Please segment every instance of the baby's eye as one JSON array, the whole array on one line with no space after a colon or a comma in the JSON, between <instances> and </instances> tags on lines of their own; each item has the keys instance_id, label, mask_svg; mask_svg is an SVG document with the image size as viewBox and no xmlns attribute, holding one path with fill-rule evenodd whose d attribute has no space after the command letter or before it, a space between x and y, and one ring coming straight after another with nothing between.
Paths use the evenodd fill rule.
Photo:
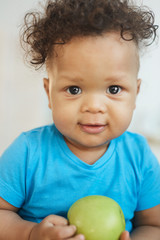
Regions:
<instances>
[{"instance_id":1,"label":"baby's eye","mask_svg":"<svg viewBox=\"0 0 160 240\"><path fill-rule=\"evenodd\" d=\"M116 85L114 85L110 86L107 90L107 93L112 94L117 94L121 92L122 88L121 87Z\"/></svg>"},{"instance_id":2,"label":"baby's eye","mask_svg":"<svg viewBox=\"0 0 160 240\"><path fill-rule=\"evenodd\" d=\"M72 86L68 88L67 91L69 94L76 95L81 93L83 91L77 86Z\"/></svg>"}]
</instances>

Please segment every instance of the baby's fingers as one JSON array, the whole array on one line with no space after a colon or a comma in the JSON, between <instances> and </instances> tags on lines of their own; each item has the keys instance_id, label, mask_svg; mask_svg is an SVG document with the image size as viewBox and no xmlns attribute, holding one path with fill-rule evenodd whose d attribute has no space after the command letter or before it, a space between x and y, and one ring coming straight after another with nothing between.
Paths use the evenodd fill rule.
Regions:
<instances>
[{"instance_id":1,"label":"baby's fingers","mask_svg":"<svg viewBox=\"0 0 160 240\"><path fill-rule=\"evenodd\" d=\"M80 234L77 234L79 235L75 235L74 237L67 239L70 240L85 240L85 239L84 235Z\"/></svg>"},{"instance_id":2,"label":"baby's fingers","mask_svg":"<svg viewBox=\"0 0 160 240\"><path fill-rule=\"evenodd\" d=\"M63 217L55 215L50 215L46 217L43 221L45 223L51 223L53 225L68 225L68 221Z\"/></svg>"},{"instance_id":3,"label":"baby's fingers","mask_svg":"<svg viewBox=\"0 0 160 240\"><path fill-rule=\"evenodd\" d=\"M48 234L50 235L51 239L66 239L71 238L75 235L76 229L76 227L72 225L68 225L70 226L52 226L54 227L50 228L50 232Z\"/></svg>"},{"instance_id":4,"label":"baby's fingers","mask_svg":"<svg viewBox=\"0 0 160 240\"><path fill-rule=\"evenodd\" d=\"M129 232L128 231L124 231L121 235L120 240L131 240L130 235L129 237Z\"/></svg>"}]
</instances>

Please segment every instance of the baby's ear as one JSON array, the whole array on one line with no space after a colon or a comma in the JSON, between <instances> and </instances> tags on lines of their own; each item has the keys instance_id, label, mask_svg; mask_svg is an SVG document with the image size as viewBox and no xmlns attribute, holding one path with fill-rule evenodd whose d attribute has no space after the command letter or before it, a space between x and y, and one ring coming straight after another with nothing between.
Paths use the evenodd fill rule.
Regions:
<instances>
[{"instance_id":1,"label":"baby's ear","mask_svg":"<svg viewBox=\"0 0 160 240\"><path fill-rule=\"evenodd\" d=\"M139 93L141 84L141 79L137 79L137 92L136 97ZM136 107L136 102L135 100L134 110Z\"/></svg>"},{"instance_id":2,"label":"baby's ear","mask_svg":"<svg viewBox=\"0 0 160 240\"><path fill-rule=\"evenodd\" d=\"M141 79L137 79L137 95L139 93L142 80Z\"/></svg>"},{"instance_id":3,"label":"baby's ear","mask_svg":"<svg viewBox=\"0 0 160 240\"><path fill-rule=\"evenodd\" d=\"M49 92L49 79L47 78L43 78L44 88L48 96Z\"/></svg>"},{"instance_id":4,"label":"baby's ear","mask_svg":"<svg viewBox=\"0 0 160 240\"><path fill-rule=\"evenodd\" d=\"M49 87L49 79L47 78L43 78L44 88L48 98L48 107L51 108L50 100Z\"/></svg>"}]
</instances>

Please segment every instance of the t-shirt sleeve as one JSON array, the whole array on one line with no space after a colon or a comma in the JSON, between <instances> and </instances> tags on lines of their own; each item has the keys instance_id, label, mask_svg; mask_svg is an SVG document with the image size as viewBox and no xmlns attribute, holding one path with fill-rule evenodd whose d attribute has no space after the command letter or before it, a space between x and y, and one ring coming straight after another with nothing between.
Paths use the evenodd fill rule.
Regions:
<instances>
[{"instance_id":1,"label":"t-shirt sleeve","mask_svg":"<svg viewBox=\"0 0 160 240\"><path fill-rule=\"evenodd\" d=\"M25 135L21 134L6 150L0 158L0 197L1 197L9 203L18 208L22 206L25 199L25 176L28 152L27 141L26 143Z\"/></svg>"},{"instance_id":2,"label":"t-shirt sleeve","mask_svg":"<svg viewBox=\"0 0 160 240\"><path fill-rule=\"evenodd\" d=\"M155 206L159 204L160 204L160 164L155 156L152 152L148 144L149 143L146 143L143 155L143 160L141 163L141 183L137 205L137 207L136 211L139 211L154 207Z\"/></svg>"}]
</instances>

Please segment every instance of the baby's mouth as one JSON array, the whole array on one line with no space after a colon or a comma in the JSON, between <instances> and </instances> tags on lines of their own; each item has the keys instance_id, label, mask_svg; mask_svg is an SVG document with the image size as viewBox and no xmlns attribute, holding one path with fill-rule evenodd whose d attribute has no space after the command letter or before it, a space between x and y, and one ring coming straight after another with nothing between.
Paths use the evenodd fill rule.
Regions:
<instances>
[{"instance_id":1,"label":"baby's mouth","mask_svg":"<svg viewBox=\"0 0 160 240\"><path fill-rule=\"evenodd\" d=\"M86 123L88 124L83 124L79 123L79 125L82 131L90 134L97 134L103 132L105 127L106 127L106 124L94 123L96 124L90 124Z\"/></svg>"}]
</instances>

